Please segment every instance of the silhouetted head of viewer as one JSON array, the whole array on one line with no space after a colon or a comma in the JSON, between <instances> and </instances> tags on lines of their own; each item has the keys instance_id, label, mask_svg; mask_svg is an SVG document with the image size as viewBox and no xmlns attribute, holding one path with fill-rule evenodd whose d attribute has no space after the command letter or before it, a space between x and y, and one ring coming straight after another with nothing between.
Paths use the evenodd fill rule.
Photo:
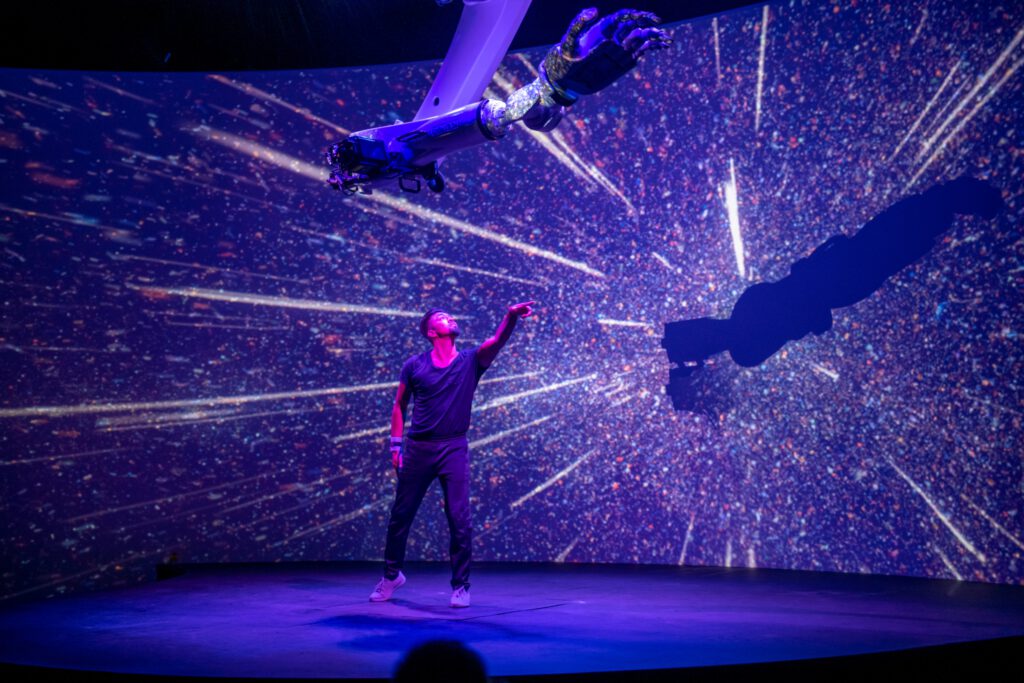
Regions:
<instances>
[{"instance_id":1,"label":"silhouetted head of viewer","mask_svg":"<svg viewBox=\"0 0 1024 683\"><path fill-rule=\"evenodd\" d=\"M478 654L460 642L452 640L434 640L425 642L411 649L397 666L393 679L397 683L410 683L426 681L443 681L447 683L485 683L488 679L483 661Z\"/></svg>"}]
</instances>

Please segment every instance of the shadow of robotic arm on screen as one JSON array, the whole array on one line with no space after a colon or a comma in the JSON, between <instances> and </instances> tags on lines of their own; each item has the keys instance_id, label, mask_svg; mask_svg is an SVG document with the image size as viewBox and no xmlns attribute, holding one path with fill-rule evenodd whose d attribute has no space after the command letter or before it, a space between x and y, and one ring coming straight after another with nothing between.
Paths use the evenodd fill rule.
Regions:
<instances>
[{"instance_id":1,"label":"shadow of robotic arm on screen","mask_svg":"<svg viewBox=\"0 0 1024 683\"><path fill-rule=\"evenodd\" d=\"M530 0L480 0L466 5L447 55L428 96L413 121L357 131L328 149L326 157L331 173L327 183L347 194L371 192L371 186L385 180L397 180L402 191L419 192L422 179L433 192L442 192L446 184L438 166L448 154L503 137L517 120L533 130L549 131L555 128L567 109L581 96L600 92L634 68L644 53L667 46L671 41L664 31L654 26L661 20L651 13L625 9L600 19L595 8L584 10L573 21L559 44L549 49L537 78L502 101L481 98L525 13Z\"/></svg>"},{"instance_id":2,"label":"shadow of robotic arm on screen","mask_svg":"<svg viewBox=\"0 0 1024 683\"><path fill-rule=\"evenodd\" d=\"M667 390L676 409L704 413L717 392L698 372L712 356L727 351L737 365L750 368L761 364L788 343L812 333L820 335L833 327L832 310L849 306L870 296L893 276L931 251L937 239L951 227L954 215L972 215L991 220L1006 207L998 190L982 181L965 176L900 200L865 225L853 236L835 235L815 249L812 254L792 264L789 275L779 281L754 284L742 292L728 319L702 318L666 323L662 344L675 367L670 370Z\"/></svg>"}]
</instances>

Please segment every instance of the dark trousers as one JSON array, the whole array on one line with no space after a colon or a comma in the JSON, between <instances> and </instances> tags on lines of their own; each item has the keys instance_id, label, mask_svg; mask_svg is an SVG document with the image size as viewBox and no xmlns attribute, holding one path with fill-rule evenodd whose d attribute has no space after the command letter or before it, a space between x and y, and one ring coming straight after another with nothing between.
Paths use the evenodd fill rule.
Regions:
<instances>
[{"instance_id":1,"label":"dark trousers","mask_svg":"<svg viewBox=\"0 0 1024 683\"><path fill-rule=\"evenodd\" d=\"M466 436L441 441L414 441L407 438L403 456L403 468L399 471L396 495L388 526L385 554L385 576L390 579L395 577L403 566L407 541L412 522L427 490L435 478L439 479L444 496L445 510L450 532L451 587L469 586L469 570L471 551L471 524L469 504L469 476L468 445Z\"/></svg>"}]
</instances>

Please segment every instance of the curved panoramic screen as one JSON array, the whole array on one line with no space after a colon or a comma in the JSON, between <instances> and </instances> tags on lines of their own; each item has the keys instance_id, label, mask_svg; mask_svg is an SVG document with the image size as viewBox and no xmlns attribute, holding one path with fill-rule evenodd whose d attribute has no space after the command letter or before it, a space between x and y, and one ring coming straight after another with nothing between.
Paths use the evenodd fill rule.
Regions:
<instances>
[{"instance_id":1,"label":"curved panoramic screen","mask_svg":"<svg viewBox=\"0 0 1024 683\"><path fill-rule=\"evenodd\" d=\"M323 151L353 131L411 118L430 86L436 63L291 73L163 74L0 72L0 287L2 291L3 595L33 597L147 576L155 563L380 559L395 483L386 444L392 403L403 361L428 347L416 328L425 309L444 306L461 322L463 349L489 338L509 304L535 298L536 314L522 321L478 387L470 433L475 560L725 565L901 574L1013 583L1022 581L1022 325L1021 154L1024 15L986 3L771 3L670 28L675 41L610 88L578 102L550 135L516 126L505 139L454 154L445 161L446 191L403 194L395 181L350 197L327 186ZM677 410L666 390L672 365L662 344L666 322L728 317L744 289L777 279L835 234L852 235L899 200L966 173L1000 189L1007 206L996 219L959 214L926 252L858 301L832 309L831 328L790 341L751 368L716 353L692 376ZM408 559L445 560L449 534L435 485L413 526ZM485 95L500 99L534 77L543 49L507 56Z\"/></svg>"}]
</instances>

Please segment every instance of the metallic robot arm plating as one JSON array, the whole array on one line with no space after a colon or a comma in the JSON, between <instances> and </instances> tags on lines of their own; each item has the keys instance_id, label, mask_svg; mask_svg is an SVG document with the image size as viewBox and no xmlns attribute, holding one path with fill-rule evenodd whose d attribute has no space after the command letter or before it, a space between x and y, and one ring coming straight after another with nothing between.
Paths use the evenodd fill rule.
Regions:
<instances>
[{"instance_id":1,"label":"metallic robot arm plating","mask_svg":"<svg viewBox=\"0 0 1024 683\"><path fill-rule=\"evenodd\" d=\"M671 42L664 30L654 27L660 20L651 13L625 9L601 19L595 9L587 9L575 18L560 43L546 54L538 79L515 91L504 101L485 99L442 114L402 123L359 131L328 149L327 160L332 172L328 182L335 188L351 193L369 191L369 185L381 179L398 179L401 189L412 192L419 191L421 176L432 191L441 192L445 184L438 167L443 158L452 153L505 135L513 123L520 120L532 130L550 131L557 125L564 113L579 97L599 92L636 66L641 55L650 50L667 46Z\"/></svg>"}]
</instances>

